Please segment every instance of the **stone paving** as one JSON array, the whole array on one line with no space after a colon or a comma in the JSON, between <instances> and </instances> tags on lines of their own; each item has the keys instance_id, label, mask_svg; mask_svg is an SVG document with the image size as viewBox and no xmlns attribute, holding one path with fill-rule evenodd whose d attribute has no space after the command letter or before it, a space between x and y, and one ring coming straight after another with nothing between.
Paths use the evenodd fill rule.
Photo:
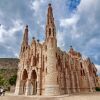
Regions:
<instances>
[{"instance_id":1,"label":"stone paving","mask_svg":"<svg viewBox=\"0 0 100 100\"><path fill-rule=\"evenodd\" d=\"M25 95L21 96L20 94L20 96L16 96L12 94L8 94L8 92L5 96L1 96L0 99L1 100L74 100L72 99L77 100L100 100L100 92L96 93L92 93L80 94L73 94L69 95L55 96L23 96Z\"/></svg>"}]
</instances>

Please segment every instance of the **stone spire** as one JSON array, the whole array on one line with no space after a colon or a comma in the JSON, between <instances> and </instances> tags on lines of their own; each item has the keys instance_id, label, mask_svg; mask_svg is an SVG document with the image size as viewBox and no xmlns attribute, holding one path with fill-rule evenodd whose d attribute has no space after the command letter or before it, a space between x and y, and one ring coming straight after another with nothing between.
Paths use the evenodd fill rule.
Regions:
<instances>
[{"instance_id":1,"label":"stone spire","mask_svg":"<svg viewBox=\"0 0 100 100\"><path fill-rule=\"evenodd\" d=\"M23 42L26 46L27 44L28 46L28 26L27 24L24 31Z\"/></svg>"},{"instance_id":2,"label":"stone spire","mask_svg":"<svg viewBox=\"0 0 100 100\"><path fill-rule=\"evenodd\" d=\"M56 31L54 21L53 12L51 4L49 2L48 7L47 17L46 30L46 39L49 37L56 37Z\"/></svg>"},{"instance_id":3,"label":"stone spire","mask_svg":"<svg viewBox=\"0 0 100 100\"><path fill-rule=\"evenodd\" d=\"M51 25L50 24L54 25L54 21L52 8L50 3L49 2L48 7L47 20L47 25Z\"/></svg>"},{"instance_id":4,"label":"stone spire","mask_svg":"<svg viewBox=\"0 0 100 100\"><path fill-rule=\"evenodd\" d=\"M26 25L24 32L23 39L21 47L21 53L20 51L21 55L28 47L28 25Z\"/></svg>"}]
</instances>

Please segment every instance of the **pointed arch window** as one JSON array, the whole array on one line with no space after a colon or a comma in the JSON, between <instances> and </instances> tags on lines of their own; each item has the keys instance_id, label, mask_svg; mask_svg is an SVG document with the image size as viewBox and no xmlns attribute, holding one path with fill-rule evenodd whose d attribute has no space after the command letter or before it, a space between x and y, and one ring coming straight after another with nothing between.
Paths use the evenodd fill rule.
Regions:
<instances>
[{"instance_id":1,"label":"pointed arch window","mask_svg":"<svg viewBox=\"0 0 100 100\"><path fill-rule=\"evenodd\" d=\"M83 73L81 69L81 76L83 76Z\"/></svg>"},{"instance_id":2,"label":"pointed arch window","mask_svg":"<svg viewBox=\"0 0 100 100\"><path fill-rule=\"evenodd\" d=\"M53 37L55 32L55 31L53 27Z\"/></svg>"},{"instance_id":3,"label":"pointed arch window","mask_svg":"<svg viewBox=\"0 0 100 100\"><path fill-rule=\"evenodd\" d=\"M82 69L83 67L82 62L80 63L81 67Z\"/></svg>"},{"instance_id":4,"label":"pointed arch window","mask_svg":"<svg viewBox=\"0 0 100 100\"><path fill-rule=\"evenodd\" d=\"M49 28L49 37L51 34L51 28Z\"/></svg>"}]
</instances>

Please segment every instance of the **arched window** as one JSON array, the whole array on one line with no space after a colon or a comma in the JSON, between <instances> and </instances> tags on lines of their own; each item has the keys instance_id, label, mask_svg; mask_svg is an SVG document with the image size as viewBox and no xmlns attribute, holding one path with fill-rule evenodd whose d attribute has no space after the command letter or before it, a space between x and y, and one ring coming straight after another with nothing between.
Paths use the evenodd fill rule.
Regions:
<instances>
[{"instance_id":1,"label":"arched window","mask_svg":"<svg viewBox=\"0 0 100 100\"><path fill-rule=\"evenodd\" d=\"M57 83L59 83L58 76L57 77Z\"/></svg>"},{"instance_id":2,"label":"arched window","mask_svg":"<svg viewBox=\"0 0 100 100\"><path fill-rule=\"evenodd\" d=\"M83 73L81 69L81 76L83 76Z\"/></svg>"},{"instance_id":3,"label":"arched window","mask_svg":"<svg viewBox=\"0 0 100 100\"><path fill-rule=\"evenodd\" d=\"M26 80L28 78L28 74L26 69L24 69L22 77L22 80Z\"/></svg>"},{"instance_id":4,"label":"arched window","mask_svg":"<svg viewBox=\"0 0 100 100\"><path fill-rule=\"evenodd\" d=\"M56 70L58 70L58 64L56 62Z\"/></svg>"},{"instance_id":5,"label":"arched window","mask_svg":"<svg viewBox=\"0 0 100 100\"><path fill-rule=\"evenodd\" d=\"M47 67L46 69L46 75L47 73Z\"/></svg>"},{"instance_id":6,"label":"arched window","mask_svg":"<svg viewBox=\"0 0 100 100\"><path fill-rule=\"evenodd\" d=\"M45 47L45 51L47 51L47 44Z\"/></svg>"},{"instance_id":7,"label":"arched window","mask_svg":"<svg viewBox=\"0 0 100 100\"><path fill-rule=\"evenodd\" d=\"M31 79L36 79L37 78L36 71L34 70L32 70L31 77Z\"/></svg>"},{"instance_id":8,"label":"arched window","mask_svg":"<svg viewBox=\"0 0 100 100\"><path fill-rule=\"evenodd\" d=\"M53 37L55 32L55 31L53 27Z\"/></svg>"},{"instance_id":9,"label":"arched window","mask_svg":"<svg viewBox=\"0 0 100 100\"><path fill-rule=\"evenodd\" d=\"M81 61L80 66L81 64L81 68L83 68L82 63Z\"/></svg>"},{"instance_id":10,"label":"arched window","mask_svg":"<svg viewBox=\"0 0 100 100\"><path fill-rule=\"evenodd\" d=\"M57 57L57 51L56 53L56 59Z\"/></svg>"},{"instance_id":11,"label":"arched window","mask_svg":"<svg viewBox=\"0 0 100 100\"><path fill-rule=\"evenodd\" d=\"M85 71L83 69L83 73L85 77Z\"/></svg>"},{"instance_id":12,"label":"arched window","mask_svg":"<svg viewBox=\"0 0 100 100\"><path fill-rule=\"evenodd\" d=\"M37 63L39 63L39 52L37 55Z\"/></svg>"},{"instance_id":13,"label":"arched window","mask_svg":"<svg viewBox=\"0 0 100 100\"><path fill-rule=\"evenodd\" d=\"M36 58L37 57L33 56L33 66L37 65L36 64Z\"/></svg>"},{"instance_id":14,"label":"arched window","mask_svg":"<svg viewBox=\"0 0 100 100\"><path fill-rule=\"evenodd\" d=\"M51 28L49 28L49 37L51 34Z\"/></svg>"},{"instance_id":15,"label":"arched window","mask_svg":"<svg viewBox=\"0 0 100 100\"><path fill-rule=\"evenodd\" d=\"M22 50L23 53L25 51L25 47L23 47Z\"/></svg>"},{"instance_id":16,"label":"arched window","mask_svg":"<svg viewBox=\"0 0 100 100\"><path fill-rule=\"evenodd\" d=\"M42 69L44 72L44 54L43 57L43 69Z\"/></svg>"}]
</instances>

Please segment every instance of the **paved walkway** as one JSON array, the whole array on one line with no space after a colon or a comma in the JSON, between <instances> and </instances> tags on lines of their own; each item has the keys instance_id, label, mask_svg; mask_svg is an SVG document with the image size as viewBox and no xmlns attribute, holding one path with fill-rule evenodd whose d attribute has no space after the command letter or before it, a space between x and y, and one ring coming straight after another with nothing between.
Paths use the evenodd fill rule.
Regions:
<instances>
[{"instance_id":1,"label":"paved walkway","mask_svg":"<svg viewBox=\"0 0 100 100\"><path fill-rule=\"evenodd\" d=\"M5 96L1 96L0 99L1 100L100 100L100 92L98 93L93 93L79 94L66 95L58 96L23 96L25 95L21 96L22 95L18 96L14 96L14 95L10 93L9 95L8 92Z\"/></svg>"}]
</instances>

